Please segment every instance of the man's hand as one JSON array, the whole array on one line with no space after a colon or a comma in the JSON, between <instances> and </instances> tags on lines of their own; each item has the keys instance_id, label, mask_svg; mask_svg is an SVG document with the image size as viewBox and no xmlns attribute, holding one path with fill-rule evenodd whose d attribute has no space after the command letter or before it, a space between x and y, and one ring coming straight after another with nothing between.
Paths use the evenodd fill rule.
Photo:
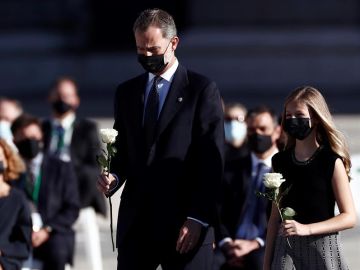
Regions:
<instances>
[{"instance_id":1,"label":"man's hand","mask_svg":"<svg viewBox=\"0 0 360 270\"><path fill-rule=\"evenodd\" d=\"M228 260L227 263L232 266L235 267L239 267L243 266L244 260L244 256L248 254L254 250L259 248L260 247L259 243L255 240L249 240L237 239L229 243L230 247L228 249L227 256Z\"/></svg>"},{"instance_id":2,"label":"man's hand","mask_svg":"<svg viewBox=\"0 0 360 270\"><path fill-rule=\"evenodd\" d=\"M193 249L197 244L199 240L201 232L202 226L200 223L191 219L187 219L184 223L180 230L179 236L177 241L176 250L181 254L187 253Z\"/></svg>"},{"instance_id":3,"label":"man's hand","mask_svg":"<svg viewBox=\"0 0 360 270\"><path fill-rule=\"evenodd\" d=\"M48 240L50 235L49 234L45 229L40 229L39 231L33 232L32 233L32 244L34 248L38 247L42 244Z\"/></svg>"},{"instance_id":4,"label":"man's hand","mask_svg":"<svg viewBox=\"0 0 360 270\"><path fill-rule=\"evenodd\" d=\"M112 185L116 183L115 178L112 174L107 175L103 174L102 174L98 177L97 182L97 188L100 192L105 193L105 194L109 192L109 191L112 187Z\"/></svg>"}]
</instances>

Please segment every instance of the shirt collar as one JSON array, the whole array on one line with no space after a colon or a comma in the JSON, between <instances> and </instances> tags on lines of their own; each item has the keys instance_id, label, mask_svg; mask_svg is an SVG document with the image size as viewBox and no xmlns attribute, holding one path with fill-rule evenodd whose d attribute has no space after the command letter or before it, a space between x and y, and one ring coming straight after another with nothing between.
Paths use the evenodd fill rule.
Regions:
<instances>
[{"instance_id":1,"label":"shirt collar","mask_svg":"<svg viewBox=\"0 0 360 270\"><path fill-rule=\"evenodd\" d=\"M172 78L176 71L179 64L178 60L176 58L174 63L167 71L160 75L161 78L167 80L165 81L171 82ZM153 77L157 76L152 73L149 73L148 83L149 82L150 82L155 78Z\"/></svg>"},{"instance_id":2,"label":"shirt collar","mask_svg":"<svg viewBox=\"0 0 360 270\"><path fill-rule=\"evenodd\" d=\"M54 124L57 125L61 125L65 130L71 128L74 122L76 117L75 113L69 113L67 116L62 119L54 119Z\"/></svg>"},{"instance_id":3,"label":"shirt collar","mask_svg":"<svg viewBox=\"0 0 360 270\"><path fill-rule=\"evenodd\" d=\"M34 169L40 167L41 164L43 160L43 156L44 156L42 152L39 152L33 159L28 161L29 166Z\"/></svg>"},{"instance_id":4,"label":"shirt collar","mask_svg":"<svg viewBox=\"0 0 360 270\"><path fill-rule=\"evenodd\" d=\"M255 152L251 152L251 158L253 166L254 167L256 167L258 163L263 162L267 167L271 168L272 166L272 161L271 163L272 156L278 152L277 148L270 156L269 154L269 157L263 160L259 159L254 153Z\"/></svg>"}]
</instances>

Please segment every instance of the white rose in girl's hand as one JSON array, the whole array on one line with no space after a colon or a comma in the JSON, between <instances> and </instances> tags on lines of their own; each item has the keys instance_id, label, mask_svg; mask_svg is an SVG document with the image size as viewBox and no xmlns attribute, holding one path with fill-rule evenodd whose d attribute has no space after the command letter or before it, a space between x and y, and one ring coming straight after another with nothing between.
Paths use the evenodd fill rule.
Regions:
<instances>
[{"instance_id":1,"label":"white rose in girl's hand","mask_svg":"<svg viewBox=\"0 0 360 270\"><path fill-rule=\"evenodd\" d=\"M264 180L263 182L266 187L272 189L279 188L284 181L282 174L278 173L266 173L263 178Z\"/></svg>"},{"instance_id":2,"label":"white rose in girl's hand","mask_svg":"<svg viewBox=\"0 0 360 270\"><path fill-rule=\"evenodd\" d=\"M118 135L118 131L114 129L100 129L100 136L103 143L109 144L114 143L117 135Z\"/></svg>"}]
</instances>

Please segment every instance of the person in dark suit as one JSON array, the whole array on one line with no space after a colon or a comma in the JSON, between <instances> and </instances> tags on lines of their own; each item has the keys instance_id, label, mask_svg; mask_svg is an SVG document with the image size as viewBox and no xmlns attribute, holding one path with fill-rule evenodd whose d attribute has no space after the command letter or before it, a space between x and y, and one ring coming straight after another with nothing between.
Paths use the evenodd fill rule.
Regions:
<instances>
[{"instance_id":1,"label":"person in dark suit","mask_svg":"<svg viewBox=\"0 0 360 270\"><path fill-rule=\"evenodd\" d=\"M22 191L13 187L13 182L18 181L19 176L24 172L25 166L21 158L5 140L0 138L0 223L0 270L21 270L22 262L27 259L30 253L31 245L31 221L30 212L27 200Z\"/></svg>"},{"instance_id":2,"label":"person in dark suit","mask_svg":"<svg viewBox=\"0 0 360 270\"><path fill-rule=\"evenodd\" d=\"M54 82L50 90L49 97L49 101L52 107L53 113L52 117L43 121L44 145L45 149L49 154L54 155L65 161L70 161L74 164L79 187L81 208L79 218L76 224L76 229L84 233L87 249L87 258L93 270L102 270L102 265L100 243L99 230L96 218L96 213L106 216L107 211L105 201L105 196L97 191L95 185L97 177L100 173L99 167L96 161L96 155L100 150L100 142L97 124L91 120L77 117L76 112L80 104L80 98L78 94L78 86L74 79L65 76L57 78Z\"/></svg>"},{"instance_id":3,"label":"person in dark suit","mask_svg":"<svg viewBox=\"0 0 360 270\"><path fill-rule=\"evenodd\" d=\"M65 264L72 263L74 251L74 232L72 227L78 216L79 210L79 198L75 172L71 163L62 161L56 157L43 154L42 143L43 136L40 121L36 118L27 114L24 114L17 118L12 125L12 131L14 135L14 142L26 164L27 170L25 185L25 191L28 196L31 203L33 222L32 242L34 257L43 263L43 270L64 270Z\"/></svg>"},{"instance_id":4,"label":"person in dark suit","mask_svg":"<svg viewBox=\"0 0 360 270\"><path fill-rule=\"evenodd\" d=\"M222 202L220 208L220 229L221 241L219 241L214 266L214 270L220 270L240 269L253 270L262 269L264 252L264 242L266 234L267 217L269 213L268 208L268 200L255 195L255 191L264 191L265 188L262 182L264 174L271 171L271 157L278 151L276 143L280 135L280 127L273 111L266 106L261 106L249 111L246 117L247 131L247 140L251 152L244 157L240 157L226 163L222 192Z\"/></svg>"},{"instance_id":5,"label":"person in dark suit","mask_svg":"<svg viewBox=\"0 0 360 270\"><path fill-rule=\"evenodd\" d=\"M179 42L173 18L165 11L158 9L148 9L141 13L133 25L139 62L147 72L119 85L115 98L114 128L119 132L115 145L118 151L111 164L112 174L99 176L97 185L99 190L110 196L127 180L121 196L117 230L118 269L155 269L159 264L164 269L211 269L213 256L214 231L213 226L217 217L216 206L217 192L222 177L223 165L224 126L220 95L216 84L204 76L189 70L180 64L175 56L175 51Z\"/></svg>"}]
</instances>

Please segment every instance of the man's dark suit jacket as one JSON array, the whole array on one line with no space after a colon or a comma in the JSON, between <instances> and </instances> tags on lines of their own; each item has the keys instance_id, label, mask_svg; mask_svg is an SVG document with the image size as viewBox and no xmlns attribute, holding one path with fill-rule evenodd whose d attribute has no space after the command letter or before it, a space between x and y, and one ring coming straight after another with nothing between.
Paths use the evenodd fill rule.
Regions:
<instances>
[{"instance_id":1,"label":"man's dark suit jacket","mask_svg":"<svg viewBox=\"0 0 360 270\"><path fill-rule=\"evenodd\" d=\"M79 210L79 201L78 188L75 173L72 164L68 162L64 162L54 157L45 155L43 161L41 169L41 183L38 202L38 210L45 225L51 226L52 230L49 240L39 247L39 251L35 250L35 254L43 260L48 260L51 255L57 256L57 252L60 250L67 250L68 257L67 261L72 262L74 250L74 232L72 227L78 216ZM59 248L54 250L53 251L54 247Z\"/></svg>"},{"instance_id":2,"label":"man's dark suit jacket","mask_svg":"<svg viewBox=\"0 0 360 270\"><path fill-rule=\"evenodd\" d=\"M80 196L81 209L82 208L90 206L94 208L97 213L101 213L102 215L106 215L106 210L105 197L97 191L95 183L98 175L100 174L99 167L96 161L96 156L100 151L100 142L97 125L92 121L84 119L76 119L74 123L73 132L70 148L71 154L71 160L74 165L78 181ZM45 149L49 149L52 133L52 127L50 119L43 122L43 128Z\"/></svg>"},{"instance_id":3,"label":"man's dark suit jacket","mask_svg":"<svg viewBox=\"0 0 360 270\"><path fill-rule=\"evenodd\" d=\"M122 194L118 219L117 238L117 247L121 245L130 228L134 223L139 224L160 244L170 240L174 245L180 229L187 217L191 217L212 225L216 218L216 198L222 176L223 166L223 146L224 142L223 117L219 92L215 84L203 76L190 71L179 65L175 74L159 118L154 142L149 153L145 152L143 126L144 94L148 77L147 73L125 82L118 87L115 99L115 120L114 127L119 133L116 143L118 151L111 165L112 172L118 176L121 184L127 180Z\"/></svg>"},{"instance_id":4,"label":"man's dark suit jacket","mask_svg":"<svg viewBox=\"0 0 360 270\"><path fill-rule=\"evenodd\" d=\"M254 196L255 190L250 190L252 182L252 164L251 153L246 156L238 159L236 159L226 163L222 191L222 200L220 214L221 223L220 228L220 236L218 240L224 239L225 237L229 237L236 240L236 234L239 226L242 220L241 219L243 212L247 210L245 204L248 196ZM257 208L258 214L255 222L261 233L257 236L265 240L266 235L267 213L268 202L265 198L255 197L260 201Z\"/></svg>"}]
</instances>

